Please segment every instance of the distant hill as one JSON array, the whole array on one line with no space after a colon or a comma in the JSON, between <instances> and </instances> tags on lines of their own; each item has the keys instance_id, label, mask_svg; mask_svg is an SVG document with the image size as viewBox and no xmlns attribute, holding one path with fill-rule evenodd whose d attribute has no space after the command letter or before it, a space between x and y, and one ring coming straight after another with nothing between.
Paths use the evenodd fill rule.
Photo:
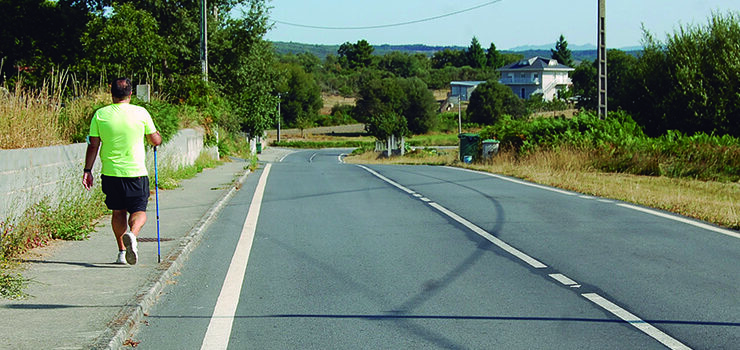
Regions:
<instances>
[{"instance_id":1,"label":"distant hill","mask_svg":"<svg viewBox=\"0 0 740 350\"><path fill-rule=\"evenodd\" d=\"M275 52L279 54L286 54L291 53L296 54L306 52L311 53L322 59L331 54L336 55L340 45L329 45L309 44L290 42L277 42L272 42ZM456 46L429 46L421 44L397 45L385 45L374 45L374 54L382 56L390 52L397 51L415 54L419 53L431 56L436 52L446 49L459 50L464 50L468 47ZM551 48L554 48L554 43L550 45L535 45L521 46L508 50L499 50L503 53L511 53L520 54L526 57L532 57L536 56L547 57L551 57ZM575 45L569 48L573 55L573 59L577 62L584 60L594 61L597 55L596 47L590 44L584 45ZM641 50L640 46L621 49L632 54L636 54Z\"/></svg>"}]
</instances>

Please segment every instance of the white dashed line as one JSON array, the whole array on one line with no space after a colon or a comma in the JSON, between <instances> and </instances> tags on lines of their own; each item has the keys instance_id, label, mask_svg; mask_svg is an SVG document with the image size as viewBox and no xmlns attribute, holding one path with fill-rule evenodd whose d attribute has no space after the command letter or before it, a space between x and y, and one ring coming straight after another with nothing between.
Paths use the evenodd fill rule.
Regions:
<instances>
[{"instance_id":1,"label":"white dashed line","mask_svg":"<svg viewBox=\"0 0 740 350\"><path fill-rule=\"evenodd\" d=\"M421 197L420 199L439 211L476 233L500 248L508 252L531 266L535 268L546 268L546 265L511 246L507 243L501 240L469 221L463 218L451 211L425 197ZM361 165L357 165L375 176L401 190L409 194L415 194L416 192L403 186L371 169Z\"/></svg>"},{"instance_id":2,"label":"white dashed line","mask_svg":"<svg viewBox=\"0 0 740 350\"><path fill-rule=\"evenodd\" d=\"M575 286L579 284L566 276L562 274L549 274L549 276L564 285L569 286Z\"/></svg>"},{"instance_id":3,"label":"white dashed line","mask_svg":"<svg viewBox=\"0 0 740 350\"><path fill-rule=\"evenodd\" d=\"M671 349L676 350L692 349L655 327L639 318L633 314L595 293L584 293L582 296L618 317Z\"/></svg>"}]
</instances>

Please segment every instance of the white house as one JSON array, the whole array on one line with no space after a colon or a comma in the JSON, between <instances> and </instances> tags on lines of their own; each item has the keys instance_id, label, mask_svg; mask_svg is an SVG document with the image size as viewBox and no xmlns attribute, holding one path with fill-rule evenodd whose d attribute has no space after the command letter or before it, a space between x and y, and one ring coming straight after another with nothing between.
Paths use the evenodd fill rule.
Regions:
<instances>
[{"instance_id":1,"label":"white house","mask_svg":"<svg viewBox=\"0 0 740 350\"><path fill-rule=\"evenodd\" d=\"M501 75L499 82L510 87L516 95L523 99L527 99L533 94L542 94L544 100L553 100L557 95L557 91L573 84L567 73L574 71L575 69L559 63L558 60L540 57L533 57L503 67L498 69Z\"/></svg>"}]
</instances>

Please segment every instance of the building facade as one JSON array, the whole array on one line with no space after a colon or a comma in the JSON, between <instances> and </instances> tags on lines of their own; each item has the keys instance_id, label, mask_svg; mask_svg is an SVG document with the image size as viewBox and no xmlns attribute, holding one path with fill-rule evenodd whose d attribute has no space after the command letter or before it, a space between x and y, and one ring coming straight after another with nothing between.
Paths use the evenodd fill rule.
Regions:
<instances>
[{"instance_id":1,"label":"building facade","mask_svg":"<svg viewBox=\"0 0 740 350\"><path fill-rule=\"evenodd\" d=\"M542 94L545 101L553 100L557 95L558 90L566 88L573 84L568 74L576 69L559 63L558 60L540 57L532 57L503 67L498 69L501 75L500 83L509 86L516 95L523 99L528 99L534 94Z\"/></svg>"}]
</instances>

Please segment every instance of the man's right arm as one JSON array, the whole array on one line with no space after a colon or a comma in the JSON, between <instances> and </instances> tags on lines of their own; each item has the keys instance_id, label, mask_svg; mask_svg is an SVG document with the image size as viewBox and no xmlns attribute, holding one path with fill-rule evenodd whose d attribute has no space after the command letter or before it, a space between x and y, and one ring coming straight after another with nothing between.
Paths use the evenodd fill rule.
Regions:
<instances>
[{"instance_id":1,"label":"man's right arm","mask_svg":"<svg viewBox=\"0 0 740 350\"><path fill-rule=\"evenodd\" d=\"M85 162L85 168L83 171L83 186L88 190L92 187L93 183L93 177L91 171L93 167L95 160L97 156L100 145L100 137L94 137L90 136L89 139L86 153Z\"/></svg>"}]
</instances>

